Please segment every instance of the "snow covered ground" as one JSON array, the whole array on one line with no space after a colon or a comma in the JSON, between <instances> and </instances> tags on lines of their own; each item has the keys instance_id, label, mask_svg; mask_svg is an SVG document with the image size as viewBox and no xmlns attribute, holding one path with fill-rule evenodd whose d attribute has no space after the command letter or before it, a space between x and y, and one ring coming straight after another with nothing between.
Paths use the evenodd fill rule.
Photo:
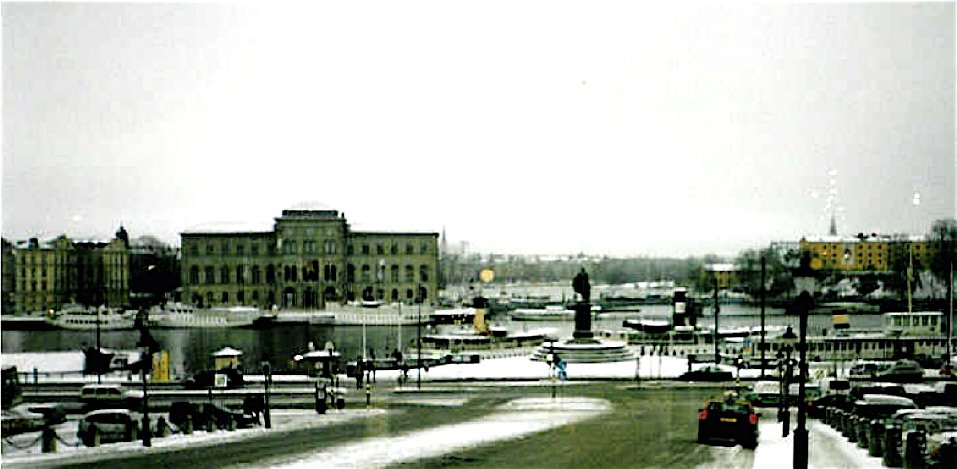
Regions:
<instances>
[{"instance_id":1,"label":"snow covered ground","mask_svg":"<svg viewBox=\"0 0 957 469\"><path fill-rule=\"evenodd\" d=\"M793 415L791 421L792 430L787 438L782 436L782 425L773 418L764 420L759 424L761 433L758 447L754 451L746 450L740 446L726 447L711 447L715 457L714 463L703 465L698 469L725 468L733 467L738 468L773 469L791 466L793 460L794 440L793 428L796 424L796 419ZM809 448L808 467L812 469L835 469L884 468L880 458L867 456L867 451L846 440L840 433L816 420L808 420L809 440L808 444Z\"/></svg>"},{"instance_id":2,"label":"snow covered ground","mask_svg":"<svg viewBox=\"0 0 957 469\"><path fill-rule=\"evenodd\" d=\"M386 410L376 409L345 409L331 411L321 416L310 410L273 410L271 413L273 428L268 430L262 427L232 431L216 431L212 432L196 431L191 435L178 434L152 440L152 447L144 447L140 441L108 444L93 448L80 445L76 436L78 421L71 421L59 426L57 432L60 439L57 443L57 453L40 454L39 444L35 444L26 450L21 450L14 446L23 446L37 439L39 432L33 432L16 436L9 439L14 445L4 440L0 457L3 467L30 467L42 464L65 462L76 463L94 461L104 461L114 458L129 456L134 454L153 453L214 445L262 436L263 432L294 432L306 428L315 428L381 415Z\"/></svg>"},{"instance_id":3,"label":"snow covered ground","mask_svg":"<svg viewBox=\"0 0 957 469\"><path fill-rule=\"evenodd\" d=\"M595 417L611 409L610 403L601 399L579 398L570 397L557 399L539 398L517 399L500 406L490 415L474 420L385 437L370 438L330 448L290 461L267 461L266 465L286 469L294 469L320 467L360 467L364 468L383 467L405 462L436 457L463 449L543 431L588 418ZM261 462L254 467L262 467Z\"/></svg>"}]
</instances>

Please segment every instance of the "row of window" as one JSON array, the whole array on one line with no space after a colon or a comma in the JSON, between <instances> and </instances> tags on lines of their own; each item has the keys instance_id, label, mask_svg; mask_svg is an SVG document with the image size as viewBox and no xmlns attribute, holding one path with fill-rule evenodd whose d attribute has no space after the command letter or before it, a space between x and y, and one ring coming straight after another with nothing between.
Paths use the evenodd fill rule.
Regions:
<instances>
[{"instance_id":1,"label":"row of window","mask_svg":"<svg viewBox=\"0 0 957 469\"><path fill-rule=\"evenodd\" d=\"M192 266L189 271L187 281L189 285L210 284L228 284L235 278L235 283L242 284L248 279L250 284L262 284L264 279L266 284L272 284L277 281L276 268L272 265L267 265L264 271L260 266L236 266L232 274L230 267L223 265L218 270L218 283L215 266L205 266L202 271L203 275L201 283L199 266ZM317 281L321 280L333 282L341 279L336 264L325 264L320 272L318 261L313 261L311 266L283 266L282 280L286 282L309 281ZM397 283L401 281L416 282L415 266L406 264L401 271L404 276L400 274L400 265L382 266L377 268L374 277L372 273L373 267L368 264L363 264L360 269L358 280L364 282L384 282L388 280L393 283ZM424 264L419 266L418 282L428 282L430 278L430 267ZM351 283L356 281L356 267L352 264L348 264L344 281Z\"/></svg>"},{"instance_id":2,"label":"row of window","mask_svg":"<svg viewBox=\"0 0 957 469\"><path fill-rule=\"evenodd\" d=\"M233 298L237 305L259 305L261 300L265 300L268 304L277 304L275 291L268 291L262 294L257 290L252 290L249 296L245 290L237 290L234 297L225 291L219 293L218 300L220 304L228 305ZM305 306L309 307L317 305L316 292L311 290L301 293L302 298L297 298L296 292L290 291L281 296L282 306L287 307ZM362 297L397 302L402 300L399 288L393 288L388 292L382 289L373 290L372 287L366 287L362 293ZM204 300L206 306L216 304L217 296L213 291L199 291L193 294L192 300L193 304L199 304ZM408 287L404 293L404 301L409 302L417 301L414 290ZM428 301L428 289L420 286L420 298L424 301Z\"/></svg>"},{"instance_id":3,"label":"row of window","mask_svg":"<svg viewBox=\"0 0 957 469\"><path fill-rule=\"evenodd\" d=\"M318 250L318 243L314 240L306 240L299 242L295 240L285 240L280 243L283 254L316 254ZM387 250L391 255L399 255L401 250L407 255L415 255L415 247L413 243L404 243L404 249L400 249L399 242L388 245L377 242L374 246L376 255L385 255ZM322 254L336 254L338 250L336 240L324 240L322 247ZM219 244L219 255L227 256L233 253L229 241ZM249 254L256 257L260 254L260 243L251 243L249 247ZM359 248L361 254L371 255L373 246L367 243L362 243ZM217 250L215 243L207 243L205 247L205 255L215 255ZM246 244L236 244L234 253L239 256L246 255ZM426 254L430 252L428 242L421 242L419 246L419 254ZM199 256L200 251L200 245L192 244L189 249L190 254ZM347 247L347 255L355 255L355 249L351 243ZM274 250L268 245L267 254L274 254Z\"/></svg>"}]
</instances>

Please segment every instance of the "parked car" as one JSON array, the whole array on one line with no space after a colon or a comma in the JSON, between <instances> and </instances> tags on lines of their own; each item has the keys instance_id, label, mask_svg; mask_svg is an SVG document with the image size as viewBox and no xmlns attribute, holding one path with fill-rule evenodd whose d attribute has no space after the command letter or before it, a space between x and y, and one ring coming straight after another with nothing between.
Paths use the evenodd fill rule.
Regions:
<instances>
[{"instance_id":1,"label":"parked car","mask_svg":"<svg viewBox=\"0 0 957 469\"><path fill-rule=\"evenodd\" d=\"M781 401L781 384L777 381L759 381L754 383L751 391L745 393L743 397L750 402L753 406L774 407L779 405Z\"/></svg>"},{"instance_id":2,"label":"parked car","mask_svg":"<svg viewBox=\"0 0 957 469\"><path fill-rule=\"evenodd\" d=\"M721 400L708 401L698 414L698 425L697 442L706 443L717 439L730 440L734 441L747 449L754 449L758 444L759 435L758 420L758 415L747 401L740 400L735 396L730 395Z\"/></svg>"},{"instance_id":3,"label":"parked car","mask_svg":"<svg viewBox=\"0 0 957 469\"><path fill-rule=\"evenodd\" d=\"M188 416L192 421L194 428L203 428L208 427L221 429L238 428L246 428L260 424L260 414L247 405L245 410L236 410L213 403L194 403L182 401L178 401L171 404L169 415L169 422L179 428L183 428Z\"/></svg>"},{"instance_id":4,"label":"parked car","mask_svg":"<svg viewBox=\"0 0 957 469\"><path fill-rule=\"evenodd\" d=\"M891 366L891 362L869 361L857 361L848 371L848 378L853 379L871 379L877 376L879 372Z\"/></svg>"},{"instance_id":5,"label":"parked car","mask_svg":"<svg viewBox=\"0 0 957 469\"><path fill-rule=\"evenodd\" d=\"M716 365L706 365L706 366L684 373L678 379L690 381L729 381L733 379L733 373Z\"/></svg>"},{"instance_id":6,"label":"parked car","mask_svg":"<svg viewBox=\"0 0 957 469\"><path fill-rule=\"evenodd\" d=\"M863 383L853 386L849 392L851 396L855 397L857 399L862 399L865 394L879 394L901 396L905 396L905 391L902 384L878 382L872 382L870 383Z\"/></svg>"},{"instance_id":7,"label":"parked car","mask_svg":"<svg viewBox=\"0 0 957 469\"><path fill-rule=\"evenodd\" d=\"M821 418L829 407L848 411L853 405L856 399L847 394L841 394L835 393L822 396L815 399L809 400L807 409L809 417L816 418Z\"/></svg>"},{"instance_id":8,"label":"parked car","mask_svg":"<svg viewBox=\"0 0 957 469\"><path fill-rule=\"evenodd\" d=\"M84 404L87 411L95 410L105 408L114 408L139 409L142 403L143 398L143 394L142 390L134 389L128 389L121 385L117 384L89 384L82 387L80 393L80 401Z\"/></svg>"},{"instance_id":9,"label":"parked car","mask_svg":"<svg viewBox=\"0 0 957 469\"><path fill-rule=\"evenodd\" d=\"M897 382L919 382L923 380L924 370L916 361L910 360L899 360L887 368L877 372L876 377L882 380Z\"/></svg>"},{"instance_id":10,"label":"parked car","mask_svg":"<svg viewBox=\"0 0 957 469\"><path fill-rule=\"evenodd\" d=\"M64 409L58 404L54 403L22 403L2 412L2 431L4 435L12 435L34 431L38 431L46 425L56 425L65 422L66 416Z\"/></svg>"},{"instance_id":11,"label":"parked car","mask_svg":"<svg viewBox=\"0 0 957 469\"><path fill-rule=\"evenodd\" d=\"M94 446L94 435L99 434L100 443L131 441L137 440L139 420L138 415L127 409L100 409L88 413L79 421L77 435L81 442L87 446ZM96 429L94 434L93 429L94 424Z\"/></svg>"}]
</instances>

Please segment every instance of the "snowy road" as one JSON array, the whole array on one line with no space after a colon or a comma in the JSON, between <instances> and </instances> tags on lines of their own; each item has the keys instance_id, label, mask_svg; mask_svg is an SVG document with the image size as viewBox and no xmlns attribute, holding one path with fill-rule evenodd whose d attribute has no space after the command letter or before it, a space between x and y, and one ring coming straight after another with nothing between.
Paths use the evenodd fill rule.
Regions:
<instances>
[{"instance_id":1,"label":"snowy road","mask_svg":"<svg viewBox=\"0 0 957 469\"><path fill-rule=\"evenodd\" d=\"M360 467L364 468L381 467L417 460L431 458L463 449L503 440L511 439L565 425L587 418L595 417L611 409L610 403L601 399L579 398L568 398L555 400L544 398L527 398L511 401L499 407L490 415L474 420L385 437L370 438L330 448L289 461L258 461L254 467L266 465L287 469L322 467Z\"/></svg>"}]
</instances>

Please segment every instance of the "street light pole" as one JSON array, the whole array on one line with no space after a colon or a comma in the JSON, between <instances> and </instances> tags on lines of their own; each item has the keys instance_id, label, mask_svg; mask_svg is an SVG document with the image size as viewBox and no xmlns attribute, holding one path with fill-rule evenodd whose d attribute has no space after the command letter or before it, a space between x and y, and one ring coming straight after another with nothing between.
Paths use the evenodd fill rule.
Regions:
<instances>
[{"instance_id":1,"label":"street light pole","mask_svg":"<svg viewBox=\"0 0 957 469\"><path fill-rule=\"evenodd\" d=\"M806 469L808 464L808 431L806 427L806 419L807 407L805 382L808 370L807 359L807 328L808 314L813 305L813 295L815 288L814 273L810 265L810 254L805 254L799 267L795 270L794 275L795 284L799 293L795 301L795 305L799 315L799 342L798 347L799 359L798 423L795 431L793 465L794 469Z\"/></svg>"},{"instance_id":2,"label":"street light pole","mask_svg":"<svg viewBox=\"0 0 957 469\"><path fill-rule=\"evenodd\" d=\"M760 351L761 367L760 376L763 380L765 376L765 368L766 364L765 359L765 354L767 346L766 340L765 321L765 298L766 294L765 290L766 278L766 256L761 256L761 275L760 298L760 326L761 326L759 347Z\"/></svg>"},{"instance_id":3,"label":"street light pole","mask_svg":"<svg viewBox=\"0 0 957 469\"><path fill-rule=\"evenodd\" d=\"M417 371L417 389L421 389L421 374L422 370L421 347L421 304L422 302L420 297L417 307L417 357L416 361ZM421 288L419 288L419 293L421 292Z\"/></svg>"},{"instance_id":4,"label":"street light pole","mask_svg":"<svg viewBox=\"0 0 957 469\"><path fill-rule=\"evenodd\" d=\"M720 363L720 354L719 345L720 341L719 328L719 315L720 309L718 297L718 290L719 286L718 283L717 272L715 272L714 287L714 296L713 300L714 304L714 359L716 365Z\"/></svg>"}]
</instances>

